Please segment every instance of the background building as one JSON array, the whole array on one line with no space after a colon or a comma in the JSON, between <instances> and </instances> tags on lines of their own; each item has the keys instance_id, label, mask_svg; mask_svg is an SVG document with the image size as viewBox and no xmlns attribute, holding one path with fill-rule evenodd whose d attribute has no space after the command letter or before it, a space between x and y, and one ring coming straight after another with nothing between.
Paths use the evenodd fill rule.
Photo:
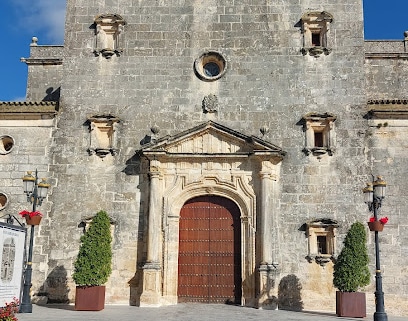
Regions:
<instances>
[{"instance_id":1,"label":"background building","mask_svg":"<svg viewBox=\"0 0 408 321\"><path fill-rule=\"evenodd\" d=\"M339 254L345 234L354 221L367 221L370 215L363 201L362 189L373 174L383 174L388 184L383 211L390 221L381 234L383 279L387 313L407 315L408 276L406 271L408 246L405 192L408 188L404 173L408 163L407 143L407 41L364 41L361 0L285 2L243 0L105 1L67 0L65 46L42 46L33 38L30 56L25 59L29 69L26 101L0 103L0 133L4 148L0 152L1 177L0 190L5 201L4 213L15 214L26 206L20 180L25 171L36 169L52 183L51 193L41 209L45 215L35 237L33 290L38 300L61 302L73 299L72 269L85 224L100 209L106 210L112 218L114 260L113 273L107 286L107 302L137 305L163 305L186 301L232 301L250 306L274 307L278 301L281 307L314 309L318 306L334 311L335 291L332 285L333 259ZM368 307L374 310L374 278L368 289ZM372 259L371 268L374 276L374 245L371 233L368 245ZM288 293L299 293L296 304L284 300ZM208 295L208 287L221 287L215 296Z\"/></svg>"}]
</instances>

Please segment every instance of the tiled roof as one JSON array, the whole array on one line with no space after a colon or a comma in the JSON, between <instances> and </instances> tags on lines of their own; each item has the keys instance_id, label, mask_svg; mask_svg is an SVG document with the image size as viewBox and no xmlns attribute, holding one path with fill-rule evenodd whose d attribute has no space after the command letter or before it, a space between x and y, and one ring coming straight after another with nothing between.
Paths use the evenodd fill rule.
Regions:
<instances>
[{"instance_id":1,"label":"tiled roof","mask_svg":"<svg viewBox=\"0 0 408 321\"><path fill-rule=\"evenodd\" d=\"M0 113L31 113L29 114L36 113L56 113L59 107L59 103L55 101L25 101L21 102L17 101L15 102L0 102Z\"/></svg>"}]
</instances>

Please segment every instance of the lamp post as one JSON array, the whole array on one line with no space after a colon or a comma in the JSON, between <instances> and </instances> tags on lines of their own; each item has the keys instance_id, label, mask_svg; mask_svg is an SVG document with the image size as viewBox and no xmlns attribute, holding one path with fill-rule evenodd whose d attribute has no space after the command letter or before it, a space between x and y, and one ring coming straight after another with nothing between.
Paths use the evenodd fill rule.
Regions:
<instances>
[{"instance_id":1,"label":"lamp post","mask_svg":"<svg viewBox=\"0 0 408 321\"><path fill-rule=\"evenodd\" d=\"M367 186L363 190L365 197L365 202L368 206L370 212L373 212L375 222L378 221L378 211L382 204L382 201L385 197L385 192L386 182L379 175L376 180L371 183L367 183ZM374 314L374 321L387 321L388 319L387 315L384 308L384 294L382 288L382 278L380 266L379 243L378 231L375 231L375 246L376 268L376 272L375 276L376 280L376 287L375 296L376 310Z\"/></svg>"},{"instance_id":2,"label":"lamp post","mask_svg":"<svg viewBox=\"0 0 408 321\"><path fill-rule=\"evenodd\" d=\"M24 187L24 192L27 196L27 201L32 203L32 211L35 212L37 205L41 206L42 202L47 196L48 189L50 185L46 183L45 178L38 184L38 173L36 169L34 177L31 171L28 171L26 175L22 178ZM23 293L20 308L20 313L32 313L32 307L30 291L31 287L32 271L32 257L33 251L34 229L35 225L31 225L30 236L29 250L24 272L24 278Z\"/></svg>"}]
</instances>

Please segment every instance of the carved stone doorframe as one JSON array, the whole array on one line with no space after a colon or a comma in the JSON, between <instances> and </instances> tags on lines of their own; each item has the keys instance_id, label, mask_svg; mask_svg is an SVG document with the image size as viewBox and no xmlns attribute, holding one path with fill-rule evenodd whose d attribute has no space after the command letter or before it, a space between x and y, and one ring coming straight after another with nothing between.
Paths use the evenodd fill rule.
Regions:
<instances>
[{"instance_id":1,"label":"carved stone doorframe","mask_svg":"<svg viewBox=\"0 0 408 321\"><path fill-rule=\"evenodd\" d=\"M249 137L212 122L208 122L173 137L165 137L143 148L140 152L142 159L149 164L150 188L148 222L147 260L143 269L143 288L140 302L141 306L154 306L177 304L178 268L179 224L181 208L189 199L204 195L212 195L231 199L238 207L241 214L241 233L242 305L258 306L259 290L265 288L257 283L261 278L257 269L263 264L272 264L274 255L272 231L277 211L274 201L278 196L277 180L279 175L280 165L284 152L276 146L255 137ZM256 247L256 241L261 244L261 248ZM261 226L257 233L257 221Z\"/></svg>"}]
</instances>

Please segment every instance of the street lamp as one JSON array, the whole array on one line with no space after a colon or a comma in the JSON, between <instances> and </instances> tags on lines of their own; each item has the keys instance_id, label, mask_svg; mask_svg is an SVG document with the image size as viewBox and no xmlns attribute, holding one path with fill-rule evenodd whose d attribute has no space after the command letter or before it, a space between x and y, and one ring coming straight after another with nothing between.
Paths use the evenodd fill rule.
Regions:
<instances>
[{"instance_id":1,"label":"street lamp","mask_svg":"<svg viewBox=\"0 0 408 321\"><path fill-rule=\"evenodd\" d=\"M382 201L385 197L385 191L386 183L381 176L378 176L376 180L371 183L367 183L367 186L363 190L365 197L365 202L368 206L370 212L373 212L375 221L378 221L378 211L382 204ZM374 314L374 321L387 321L388 319L387 315L384 308L384 294L382 288L382 279L380 265L379 244L378 231L375 231L375 245L376 267L376 272L375 276L376 280L376 288L375 295L376 307L376 311Z\"/></svg>"},{"instance_id":2,"label":"street lamp","mask_svg":"<svg viewBox=\"0 0 408 321\"><path fill-rule=\"evenodd\" d=\"M46 197L50 184L48 184L44 178L39 184L38 181L38 173L36 169L34 177L31 171L28 171L26 175L21 179L23 180L24 192L27 196L27 201L32 203L32 211L35 212L36 210L36 205L41 206L42 202ZM34 229L35 225L31 225L30 238L28 257L25 265L24 276L23 294L22 299L20 306L20 313L32 313L32 307L30 291L31 287L32 271L32 259L33 249Z\"/></svg>"}]
</instances>

